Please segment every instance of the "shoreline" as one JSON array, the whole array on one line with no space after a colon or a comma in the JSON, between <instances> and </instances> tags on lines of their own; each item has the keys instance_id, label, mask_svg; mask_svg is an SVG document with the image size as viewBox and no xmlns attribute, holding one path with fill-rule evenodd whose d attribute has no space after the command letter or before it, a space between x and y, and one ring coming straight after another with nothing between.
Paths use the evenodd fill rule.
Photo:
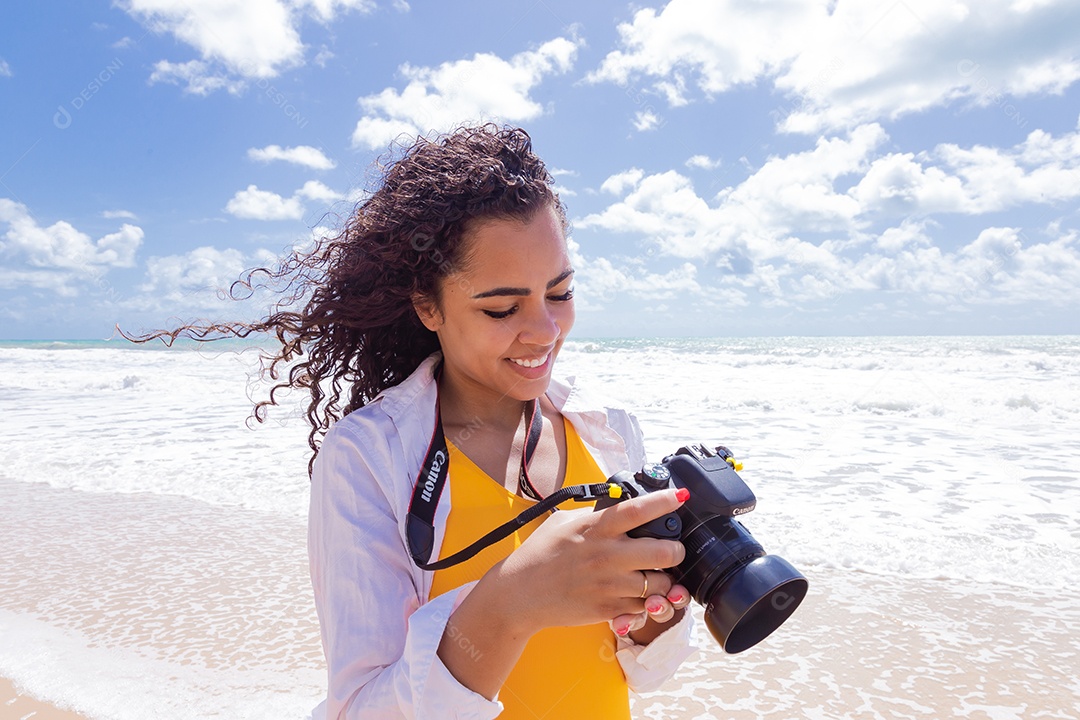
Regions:
<instances>
[{"instance_id":1,"label":"shoreline","mask_svg":"<svg viewBox=\"0 0 1080 720\"><path fill-rule=\"evenodd\" d=\"M19 690L11 680L5 677L0 677L0 720L91 720L88 717L38 699Z\"/></svg>"}]
</instances>

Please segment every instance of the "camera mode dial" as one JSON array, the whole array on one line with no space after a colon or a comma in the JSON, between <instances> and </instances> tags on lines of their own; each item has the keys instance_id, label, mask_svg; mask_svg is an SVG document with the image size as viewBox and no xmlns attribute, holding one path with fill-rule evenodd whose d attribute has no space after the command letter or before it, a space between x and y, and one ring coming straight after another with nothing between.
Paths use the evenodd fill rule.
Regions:
<instances>
[{"instance_id":1,"label":"camera mode dial","mask_svg":"<svg viewBox=\"0 0 1080 720\"><path fill-rule=\"evenodd\" d=\"M652 489L663 489L668 487L671 476L671 474L667 467L661 464L654 464L650 465L646 465L638 475L636 479L643 485Z\"/></svg>"}]
</instances>

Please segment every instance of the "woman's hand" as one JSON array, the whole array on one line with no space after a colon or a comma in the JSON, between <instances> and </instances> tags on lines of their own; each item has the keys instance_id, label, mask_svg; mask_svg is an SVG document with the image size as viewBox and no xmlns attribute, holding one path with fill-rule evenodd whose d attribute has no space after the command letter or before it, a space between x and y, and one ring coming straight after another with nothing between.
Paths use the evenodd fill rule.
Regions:
<instances>
[{"instance_id":1,"label":"woman's hand","mask_svg":"<svg viewBox=\"0 0 1080 720\"><path fill-rule=\"evenodd\" d=\"M508 599L524 626L533 632L554 625L580 625L626 618L629 633L630 618L649 615L648 607L656 607L656 617L670 619L678 608L671 598L682 595L682 606L689 602L689 593L682 587L680 593L669 575L660 571L642 569L672 567L682 561L686 550L679 541L650 538L630 538L626 532L675 510L685 501L674 489L650 494L624 501L598 512L587 509L559 511L542 523L524 543L499 565L491 569L498 577L493 579L510 595Z\"/></svg>"},{"instance_id":2,"label":"woman's hand","mask_svg":"<svg viewBox=\"0 0 1080 720\"><path fill-rule=\"evenodd\" d=\"M631 639L640 644L646 644L667 627L676 617L676 612L688 606L691 598L688 590L680 584L672 584L665 595L651 594L645 599L645 611L638 613L620 615L608 622L613 631L622 638L645 629L651 619L656 626L655 631L644 635L633 635ZM641 573L647 577L660 573L646 573ZM650 581L649 588L654 587Z\"/></svg>"},{"instance_id":3,"label":"woman's hand","mask_svg":"<svg viewBox=\"0 0 1080 720\"><path fill-rule=\"evenodd\" d=\"M584 508L557 512L540 525L520 547L491 567L451 614L438 651L443 663L459 682L486 697L494 698L533 634L546 627L583 625L604 622L610 619L647 613L646 602L659 598L661 607L679 592L665 572L641 569L672 567L682 562L686 551L680 541L649 538L630 538L626 532L675 510L686 500L672 490L651 493L596 511ZM647 643L648 626L634 642ZM650 585L645 593L643 573ZM657 635L663 627L653 624Z\"/></svg>"}]
</instances>

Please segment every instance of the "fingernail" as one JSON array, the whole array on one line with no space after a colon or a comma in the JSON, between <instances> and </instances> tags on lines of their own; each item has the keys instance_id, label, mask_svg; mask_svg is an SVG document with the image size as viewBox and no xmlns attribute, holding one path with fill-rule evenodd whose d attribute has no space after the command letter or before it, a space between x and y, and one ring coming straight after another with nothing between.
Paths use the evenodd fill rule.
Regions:
<instances>
[{"instance_id":1,"label":"fingernail","mask_svg":"<svg viewBox=\"0 0 1080 720\"><path fill-rule=\"evenodd\" d=\"M676 493L676 498L681 502L685 502L690 496L690 491L685 488L679 488Z\"/></svg>"},{"instance_id":2,"label":"fingernail","mask_svg":"<svg viewBox=\"0 0 1080 720\"><path fill-rule=\"evenodd\" d=\"M683 601L684 597L681 593L677 594L678 595L668 597L668 600L673 603L678 603Z\"/></svg>"},{"instance_id":3,"label":"fingernail","mask_svg":"<svg viewBox=\"0 0 1080 720\"><path fill-rule=\"evenodd\" d=\"M616 634L620 636L624 636L628 634L630 630L629 624L628 624L615 629Z\"/></svg>"},{"instance_id":4,"label":"fingernail","mask_svg":"<svg viewBox=\"0 0 1080 720\"><path fill-rule=\"evenodd\" d=\"M659 613L663 608L663 606L660 602L655 604L647 607L647 611L652 614Z\"/></svg>"}]
</instances>

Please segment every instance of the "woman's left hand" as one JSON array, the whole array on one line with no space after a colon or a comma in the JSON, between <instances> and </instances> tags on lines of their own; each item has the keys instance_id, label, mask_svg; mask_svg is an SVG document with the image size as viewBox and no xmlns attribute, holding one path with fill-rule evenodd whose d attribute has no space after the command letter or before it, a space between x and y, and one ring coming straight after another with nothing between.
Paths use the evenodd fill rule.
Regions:
<instances>
[{"instance_id":1,"label":"woman's left hand","mask_svg":"<svg viewBox=\"0 0 1080 720\"><path fill-rule=\"evenodd\" d=\"M674 618L676 611L686 607L690 601L690 593L685 587L679 584L673 584L666 595L654 594L650 595L644 599L645 609L639 613L621 615L608 622L612 629L618 636L625 637L631 633L644 628L650 618L656 623L663 624L669 622Z\"/></svg>"}]
</instances>

